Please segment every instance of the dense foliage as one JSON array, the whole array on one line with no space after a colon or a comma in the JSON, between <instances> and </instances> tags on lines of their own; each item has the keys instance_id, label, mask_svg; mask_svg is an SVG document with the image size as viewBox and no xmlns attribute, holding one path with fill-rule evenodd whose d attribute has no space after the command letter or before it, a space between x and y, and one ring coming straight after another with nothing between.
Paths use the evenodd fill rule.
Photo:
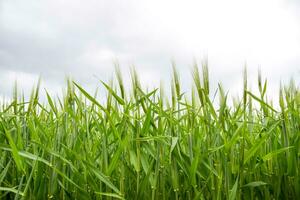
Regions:
<instances>
[{"instance_id":1,"label":"dense foliage","mask_svg":"<svg viewBox=\"0 0 300 200\"><path fill-rule=\"evenodd\" d=\"M107 91L106 102L101 104L96 94L90 94L75 82L69 81L64 97L55 99L46 92L47 102L39 101L39 85L33 90L30 100L26 102L15 88L14 97L10 102L2 103L0 110L0 199L171 199L300 199L300 91L293 83L280 89L277 109L266 97L267 83L258 75L258 95L248 91L246 72L244 76L244 88L241 100L235 100L232 105L220 84L215 95L219 98L214 101L210 90L207 65L203 64L201 74L195 66L193 73L194 85L189 96L183 94L178 76L175 69L171 86L172 95L168 99L160 89L149 91L142 88L136 73L132 71L132 87L129 94L124 86L120 73L117 69L115 84L101 83Z\"/></svg>"}]
</instances>

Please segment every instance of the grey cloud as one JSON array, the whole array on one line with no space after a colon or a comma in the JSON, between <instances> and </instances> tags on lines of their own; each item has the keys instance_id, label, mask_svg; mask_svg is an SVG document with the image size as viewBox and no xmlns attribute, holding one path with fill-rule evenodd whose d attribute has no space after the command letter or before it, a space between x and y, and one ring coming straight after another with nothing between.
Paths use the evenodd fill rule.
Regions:
<instances>
[{"instance_id":1,"label":"grey cloud","mask_svg":"<svg viewBox=\"0 0 300 200\"><path fill-rule=\"evenodd\" d=\"M87 63L76 63L81 56L86 53L86 45L90 44L100 48L106 48L114 53L117 52L116 57L123 54L132 54L132 60L140 54L151 53L148 49L155 49L148 44L153 42L146 39L132 37L130 32L135 32L134 27L129 25L127 30L122 30L122 28L114 26L120 22L122 16L122 6L116 6L116 4L94 3L98 1L93 1L92 5L87 4L83 6L76 1L69 6L71 4L63 4L59 6L58 1L47 1L44 3L34 1L23 3L17 6L17 1L3 1L11 7L17 7L11 15L15 16L16 25L22 28L14 27L14 23L6 25L5 18L1 29L0 47L1 53L1 67L8 68L14 70L20 70L33 73L40 73L55 77L62 72L66 73L80 71L80 66L86 71L90 66L81 66ZM125 13L127 20L131 20L131 17ZM30 27L23 27L21 27L27 25ZM47 30L43 30L45 26ZM129 36L125 36L127 32ZM161 53L158 50L157 54ZM19 25L24 23L25 25Z\"/></svg>"}]
</instances>

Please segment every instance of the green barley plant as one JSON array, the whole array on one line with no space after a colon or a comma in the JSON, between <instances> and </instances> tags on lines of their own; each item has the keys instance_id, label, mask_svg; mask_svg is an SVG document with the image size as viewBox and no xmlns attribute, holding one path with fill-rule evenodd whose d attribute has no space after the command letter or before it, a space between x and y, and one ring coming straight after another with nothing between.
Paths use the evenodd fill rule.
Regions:
<instances>
[{"instance_id":1,"label":"green barley plant","mask_svg":"<svg viewBox=\"0 0 300 200\"><path fill-rule=\"evenodd\" d=\"M192 73L194 83L188 97L182 89L179 76L174 65L170 97L165 96L162 87L151 90L143 89L136 72L132 68L132 89L125 88L119 68L116 68L116 80L109 83L99 82L107 92L104 104L100 102L98 93L90 94L77 83L69 80L63 98L54 98L46 91L40 91L39 84L33 89L28 102L15 86L12 101L0 103L0 199L148 199L231 199L300 199L300 91L293 82L280 88L278 109L266 96L267 82L258 73L258 95L249 91L246 69L244 73L244 84L241 101L237 100L230 104L228 95L221 84L218 85L216 103L212 101L207 62L203 62L201 71L196 64ZM45 92L46 101L39 100L40 92Z\"/></svg>"}]
</instances>

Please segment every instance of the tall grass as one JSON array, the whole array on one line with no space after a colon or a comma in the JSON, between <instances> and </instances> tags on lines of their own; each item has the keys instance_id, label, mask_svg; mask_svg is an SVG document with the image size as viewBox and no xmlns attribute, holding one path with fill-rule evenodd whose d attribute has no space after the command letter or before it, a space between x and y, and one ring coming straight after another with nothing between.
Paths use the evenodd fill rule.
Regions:
<instances>
[{"instance_id":1,"label":"tall grass","mask_svg":"<svg viewBox=\"0 0 300 200\"><path fill-rule=\"evenodd\" d=\"M28 103L15 87L12 102L1 104L0 112L0 199L300 199L300 92L293 83L280 89L279 101L280 109L275 109L266 97L267 81L263 81L259 73L258 78L258 95L248 90L246 70L244 74L243 98L229 107L228 96L220 83L218 87L219 106L212 102L207 64L203 63L201 73L196 65L192 74L194 85L191 89L191 96L184 95L178 75L175 68L171 85L172 96L168 99L160 88L151 91L143 90L137 74L133 69L131 93L126 93L120 71L116 70L117 83L101 83L107 91L106 103L100 103L97 96L89 93L77 83L69 81L63 98L55 99L46 92L47 104L39 100L39 85L34 89Z\"/></svg>"}]
</instances>

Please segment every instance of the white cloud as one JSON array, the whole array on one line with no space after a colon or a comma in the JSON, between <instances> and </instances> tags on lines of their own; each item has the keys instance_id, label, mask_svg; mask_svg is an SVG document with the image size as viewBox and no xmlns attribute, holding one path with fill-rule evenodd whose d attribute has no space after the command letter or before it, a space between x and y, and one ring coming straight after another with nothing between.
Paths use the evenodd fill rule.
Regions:
<instances>
[{"instance_id":1,"label":"white cloud","mask_svg":"<svg viewBox=\"0 0 300 200\"><path fill-rule=\"evenodd\" d=\"M8 97L12 94L13 90L12 90L15 85L16 84L21 87L23 91L19 91L26 95L30 95L31 90L33 87L33 83L38 81L38 75L33 75L35 74L21 72L8 70L1 70L0 81L1 79L1 95Z\"/></svg>"},{"instance_id":2,"label":"white cloud","mask_svg":"<svg viewBox=\"0 0 300 200\"><path fill-rule=\"evenodd\" d=\"M223 81L226 87L236 91L241 81L243 65L247 62L251 83L255 80L257 69L260 65L263 72L270 80L271 87L276 88L280 79L286 80L293 76L299 75L300 55L300 29L299 6L291 1L275 0L189 0L185 1L173 0L158 1L160 0L144 1L133 0L125 1L118 0L106 1L54 0L40 1L2 0L0 8L0 69L4 73L13 72L17 74L24 73L34 76L41 74L45 82L58 88L64 81L65 75L70 75L86 86L97 85L97 80L92 77L95 75L102 79L108 80L113 70L113 61L117 58L128 75L130 65L134 64L141 75L143 82L150 85L158 85L160 79L169 80L171 68L171 59L175 59L186 88L190 85L190 69L195 57L198 61L207 54L213 81ZM27 84L32 85L35 80L28 79ZM1 75L1 81L7 76Z\"/></svg>"}]
</instances>

